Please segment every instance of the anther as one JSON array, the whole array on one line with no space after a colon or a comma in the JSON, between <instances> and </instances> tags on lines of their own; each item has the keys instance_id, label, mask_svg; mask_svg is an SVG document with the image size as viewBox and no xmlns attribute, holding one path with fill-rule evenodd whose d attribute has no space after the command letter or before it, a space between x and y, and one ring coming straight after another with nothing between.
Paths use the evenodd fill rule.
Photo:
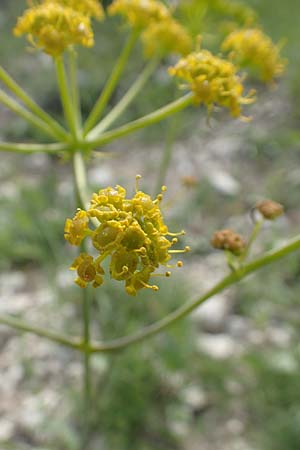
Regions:
<instances>
[{"instance_id":1,"label":"anther","mask_svg":"<svg viewBox=\"0 0 300 450\"><path fill-rule=\"evenodd\" d=\"M178 261L177 263L177 267L181 268L182 266L183 268L183 262L182 261Z\"/></svg>"},{"instance_id":2,"label":"anther","mask_svg":"<svg viewBox=\"0 0 300 450\"><path fill-rule=\"evenodd\" d=\"M139 180L143 177L139 174L137 174L136 177L136 185L135 189L137 193L139 189Z\"/></svg>"},{"instance_id":3,"label":"anther","mask_svg":"<svg viewBox=\"0 0 300 450\"><path fill-rule=\"evenodd\" d=\"M186 234L184 230L179 231L181 232L176 233L168 232L167 235L170 236L182 236Z\"/></svg>"}]
</instances>

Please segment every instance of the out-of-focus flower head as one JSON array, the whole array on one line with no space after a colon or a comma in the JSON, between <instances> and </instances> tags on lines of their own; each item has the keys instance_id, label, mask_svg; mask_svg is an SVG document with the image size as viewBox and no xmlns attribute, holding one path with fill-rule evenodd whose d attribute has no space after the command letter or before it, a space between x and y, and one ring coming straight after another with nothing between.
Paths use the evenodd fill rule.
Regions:
<instances>
[{"instance_id":1,"label":"out-of-focus flower head","mask_svg":"<svg viewBox=\"0 0 300 450\"><path fill-rule=\"evenodd\" d=\"M181 24L171 17L170 18L152 23L146 28L141 37L144 48L145 56L151 57L158 53L162 55L171 53L175 53L181 55L186 55L192 50L192 40L186 29Z\"/></svg>"},{"instance_id":2,"label":"out-of-focus flower head","mask_svg":"<svg viewBox=\"0 0 300 450\"><path fill-rule=\"evenodd\" d=\"M229 52L230 59L243 68L248 68L258 75L261 80L265 82L271 82L283 73L286 63L286 61L280 57L280 45L275 45L270 38L259 29L253 28L233 31L224 41L222 45L222 50L225 52Z\"/></svg>"},{"instance_id":3,"label":"out-of-focus flower head","mask_svg":"<svg viewBox=\"0 0 300 450\"><path fill-rule=\"evenodd\" d=\"M47 0L44 2L33 6L25 11L23 15L19 18L14 30L16 36L27 34L29 42L35 47L41 49L46 53L54 57L61 55L68 47L75 45L80 45L91 48L94 44L94 36L91 26L90 17L93 16L100 18L101 13L101 9L96 9L97 4L90 0L76 2L75 0L53 1Z\"/></svg>"},{"instance_id":4,"label":"out-of-focus flower head","mask_svg":"<svg viewBox=\"0 0 300 450\"><path fill-rule=\"evenodd\" d=\"M170 18L171 14L170 10L161 2L158 0L114 0L112 4L108 7L108 13L111 15L115 15L119 14L123 16L132 27L139 29L143 29L147 28L150 24L162 21Z\"/></svg>"},{"instance_id":5,"label":"out-of-focus flower head","mask_svg":"<svg viewBox=\"0 0 300 450\"><path fill-rule=\"evenodd\" d=\"M150 276L170 276L170 271L160 274L154 273L159 266L174 267L182 267L181 260L175 265L168 265L172 253L183 253L189 251L188 246L183 250L174 250L170 248L178 242L176 235L181 235L185 232L175 233L170 233L164 222L160 207L164 192L166 188L162 186L162 192L153 200L150 196L139 190L137 186L135 195L131 198L126 198L126 190L119 185L114 188L109 187L93 194L88 211L78 210L74 218L66 220L65 229L65 239L73 245L80 245L84 239L89 238L94 248L99 253L95 257L83 252L72 264L71 269L77 271L77 278L75 282L82 287L86 287L90 282L95 287L100 286L103 282L104 269L100 265L106 258L110 258L110 275L113 279L125 282L125 290L130 295L136 295L139 290L146 288L156 291L159 287L149 284ZM95 230L89 229L89 222L91 218L97 218L99 225ZM168 236L172 236L172 240L168 240Z\"/></svg>"},{"instance_id":6,"label":"out-of-focus flower head","mask_svg":"<svg viewBox=\"0 0 300 450\"><path fill-rule=\"evenodd\" d=\"M194 99L196 104L204 103L210 114L215 104L227 108L233 117L241 117L241 105L254 102L253 90L247 96L243 96L244 87L242 83L243 79L238 75L236 66L229 61L215 56L210 52L206 50L190 53L187 57L181 59L174 67L169 68L169 74L182 80L186 83L183 87L188 87L194 94Z\"/></svg>"},{"instance_id":7,"label":"out-of-focus flower head","mask_svg":"<svg viewBox=\"0 0 300 450\"><path fill-rule=\"evenodd\" d=\"M104 16L104 12L103 8L101 4L98 0L44 0L43 4L44 3L55 3L65 7L69 7L78 12L92 18L98 19L102 19Z\"/></svg>"},{"instance_id":8,"label":"out-of-focus flower head","mask_svg":"<svg viewBox=\"0 0 300 450\"><path fill-rule=\"evenodd\" d=\"M255 209L262 215L264 219L269 220L274 220L283 215L284 214L284 210L283 206L279 203L272 200L264 200L256 204Z\"/></svg>"},{"instance_id":9,"label":"out-of-focus flower head","mask_svg":"<svg viewBox=\"0 0 300 450\"><path fill-rule=\"evenodd\" d=\"M221 250L226 250L236 255L240 255L244 251L246 247L246 241L242 236L235 232L229 229L223 229L225 230L216 231L213 236L211 240L211 245L215 248Z\"/></svg>"}]
</instances>

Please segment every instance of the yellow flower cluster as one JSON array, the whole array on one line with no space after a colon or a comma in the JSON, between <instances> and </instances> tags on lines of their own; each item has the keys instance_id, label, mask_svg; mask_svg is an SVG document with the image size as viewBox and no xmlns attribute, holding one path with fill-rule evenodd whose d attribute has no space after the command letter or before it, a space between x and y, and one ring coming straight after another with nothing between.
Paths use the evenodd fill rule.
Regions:
<instances>
[{"instance_id":1,"label":"yellow flower cluster","mask_svg":"<svg viewBox=\"0 0 300 450\"><path fill-rule=\"evenodd\" d=\"M229 109L232 117L241 117L241 105L254 102L253 92L250 92L247 97L243 97L243 88L242 79L237 74L237 68L230 62L215 56L210 52L206 50L192 53L183 58L173 67L169 68L169 72L171 76L175 76L185 81L194 94L196 104L205 104L209 112L211 112L215 104Z\"/></svg>"},{"instance_id":2,"label":"yellow flower cluster","mask_svg":"<svg viewBox=\"0 0 300 450\"><path fill-rule=\"evenodd\" d=\"M171 16L169 9L161 2L158 0L114 0L108 9L109 14L112 15L120 14L120 15L124 16L131 26L135 28L142 29L146 28L152 23L163 21L169 19Z\"/></svg>"},{"instance_id":3,"label":"yellow flower cluster","mask_svg":"<svg viewBox=\"0 0 300 450\"><path fill-rule=\"evenodd\" d=\"M45 0L41 3L33 6L25 11L23 15L19 18L14 30L16 37L27 33L29 42L35 47L40 48L46 53L54 57L59 56L67 47L78 44L87 47L92 47L94 44L94 37L90 20L92 16L100 19L103 15L103 11L101 5L95 0Z\"/></svg>"},{"instance_id":4,"label":"yellow flower cluster","mask_svg":"<svg viewBox=\"0 0 300 450\"><path fill-rule=\"evenodd\" d=\"M116 280L125 282L125 290L130 295L136 295L139 290L146 288L156 291L159 287L149 284L150 276L170 276L169 270L163 274L153 273L161 265L168 267L176 267L168 265L172 253L183 253L189 251L188 246L183 250L171 250L172 245L177 244L177 237L173 237L171 241L166 237L181 235L185 233L170 233L164 222L160 208L160 203L166 188L162 186L162 192L153 201L150 196L139 190L137 186L135 195L131 199L126 197L126 190L120 186L110 187L101 190L92 196L90 207L87 211L78 210L74 218L66 220L65 229L65 239L73 245L79 245L86 237L90 237L93 247L98 251L98 256L94 257L86 253L82 253L72 264L71 269L76 270L78 276L75 282L81 287L86 287L88 283L92 283L93 287L99 287L103 282L104 271L100 264L110 256L110 264L109 269L111 278ZM96 218L100 225L94 230L89 228L90 218ZM178 261L177 266L182 266L182 262ZM141 177L137 176L137 180Z\"/></svg>"},{"instance_id":5,"label":"yellow flower cluster","mask_svg":"<svg viewBox=\"0 0 300 450\"><path fill-rule=\"evenodd\" d=\"M230 52L229 56L233 61L241 67L248 67L258 74L261 80L265 82L271 82L284 71L285 62L280 56L280 47L272 42L272 40L259 29L243 29L232 32L224 41L222 45L222 50L226 52Z\"/></svg>"},{"instance_id":6,"label":"yellow flower cluster","mask_svg":"<svg viewBox=\"0 0 300 450\"><path fill-rule=\"evenodd\" d=\"M151 57L158 53L162 54L175 53L182 55L186 55L191 51L192 45L192 40L190 36L182 25L172 18L161 21L155 22L145 29L141 36L145 54L147 57Z\"/></svg>"},{"instance_id":7,"label":"yellow flower cluster","mask_svg":"<svg viewBox=\"0 0 300 450\"><path fill-rule=\"evenodd\" d=\"M104 12L103 8L101 4L98 0L45 0L44 3L55 3L65 7L69 7L78 12L86 16L95 18L96 19L102 19L104 16Z\"/></svg>"}]
</instances>

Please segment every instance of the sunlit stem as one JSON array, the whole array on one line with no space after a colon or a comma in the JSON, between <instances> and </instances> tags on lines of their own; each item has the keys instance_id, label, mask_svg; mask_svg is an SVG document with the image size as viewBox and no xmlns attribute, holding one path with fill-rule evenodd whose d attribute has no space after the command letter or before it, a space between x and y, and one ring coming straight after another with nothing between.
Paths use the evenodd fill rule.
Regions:
<instances>
[{"instance_id":1,"label":"sunlit stem","mask_svg":"<svg viewBox=\"0 0 300 450\"><path fill-rule=\"evenodd\" d=\"M84 161L82 153L78 150L74 152L73 159L73 167L74 181L75 191L77 202L77 206L83 209L88 209L87 194L87 185L86 170Z\"/></svg>"},{"instance_id":2,"label":"sunlit stem","mask_svg":"<svg viewBox=\"0 0 300 450\"><path fill-rule=\"evenodd\" d=\"M71 146L65 143L43 144L18 143L0 142L0 151L10 152L23 153L28 154L36 152L57 153L70 150Z\"/></svg>"},{"instance_id":3,"label":"sunlit stem","mask_svg":"<svg viewBox=\"0 0 300 450\"><path fill-rule=\"evenodd\" d=\"M15 100L4 92L4 91L0 89L0 103L4 104L6 107L15 113L20 116L36 128L40 130L45 134L54 138L57 139L57 135L50 126L34 114L29 111L22 106Z\"/></svg>"},{"instance_id":4,"label":"sunlit stem","mask_svg":"<svg viewBox=\"0 0 300 450\"><path fill-rule=\"evenodd\" d=\"M112 109L89 134L89 139L92 139L102 133L110 127L122 114L125 111L145 85L147 81L156 69L159 62L160 58L152 58L149 62L139 76L119 102Z\"/></svg>"},{"instance_id":5,"label":"sunlit stem","mask_svg":"<svg viewBox=\"0 0 300 450\"><path fill-rule=\"evenodd\" d=\"M194 97L192 93L189 93L184 96L153 112L134 121L128 123L122 126L111 131L106 132L101 135L97 138L91 140L89 135L87 135L86 141L82 143L83 147L86 149L94 149L101 146L109 143L119 138L129 134L137 130L141 129L159 122L176 113L184 109L193 103L193 99Z\"/></svg>"},{"instance_id":6,"label":"sunlit stem","mask_svg":"<svg viewBox=\"0 0 300 450\"><path fill-rule=\"evenodd\" d=\"M55 58L57 78L60 94L61 101L63 108L65 118L73 137L78 138L78 128L76 122L76 115L74 112L72 100L71 95L68 84L64 63L62 56Z\"/></svg>"},{"instance_id":7,"label":"sunlit stem","mask_svg":"<svg viewBox=\"0 0 300 450\"><path fill-rule=\"evenodd\" d=\"M78 130L81 129L82 118L81 115L81 107L79 90L78 86L77 71L77 54L74 48L69 48L69 69L70 89L76 123L76 127Z\"/></svg>"},{"instance_id":8,"label":"sunlit stem","mask_svg":"<svg viewBox=\"0 0 300 450\"><path fill-rule=\"evenodd\" d=\"M126 64L128 60L130 54L138 37L139 33L137 30L133 29L130 34L126 43L108 80L96 103L86 121L84 126L84 130L85 134L89 132L94 126L96 124L108 103L113 93L124 70Z\"/></svg>"},{"instance_id":9,"label":"sunlit stem","mask_svg":"<svg viewBox=\"0 0 300 450\"><path fill-rule=\"evenodd\" d=\"M14 94L21 100L28 109L40 119L46 123L52 130L53 135L58 139L63 140L67 140L68 134L60 124L47 113L28 95L8 73L0 65L0 79L12 92Z\"/></svg>"}]
</instances>

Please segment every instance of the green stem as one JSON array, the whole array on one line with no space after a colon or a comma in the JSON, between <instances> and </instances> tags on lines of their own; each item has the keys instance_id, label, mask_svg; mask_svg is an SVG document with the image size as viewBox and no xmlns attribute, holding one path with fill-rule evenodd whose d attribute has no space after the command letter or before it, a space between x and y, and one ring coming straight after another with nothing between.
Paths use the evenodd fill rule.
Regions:
<instances>
[{"instance_id":1,"label":"green stem","mask_svg":"<svg viewBox=\"0 0 300 450\"><path fill-rule=\"evenodd\" d=\"M64 62L62 56L55 59L57 77L61 100L66 121L69 127L73 137L76 139L78 138L78 130L76 122L76 115L73 108L71 96L68 85Z\"/></svg>"},{"instance_id":2,"label":"green stem","mask_svg":"<svg viewBox=\"0 0 300 450\"><path fill-rule=\"evenodd\" d=\"M122 51L110 76L104 88L91 112L86 121L84 128L85 135L89 132L97 122L102 113L107 105L109 100L111 97L124 70L126 64L128 60L130 54L138 37L139 33L137 30L133 29L129 36L127 41Z\"/></svg>"},{"instance_id":3,"label":"green stem","mask_svg":"<svg viewBox=\"0 0 300 450\"><path fill-rule=\"evenodd\" d=\"M184 96L153 112L134 121L128 123L120 127L108 132L104 133L97 138L91 140L89 135L87 135L87 140L82 143L83 148L87 149L91 149L99 147L108 143L123 136L127 135L137 130L151 125L161 121L165 119L171 115L176 113L182 110L192 104L194 97L193 93L189 93Z\"/></svg>"},{"instance_id":4,"label":"green stem","mask_svg":"<svg viewBox=\"0 0 300 450\"><path fill-rule=\"evenodd\" d=\"M0 142L0 151L10 152L23 153L43 152L50 153L56 153L64 151L68 151L72 148L70 145L62 143L46 144L42 144L20 143Z\"/></svg>"},{"instance_id":5,"label":"green stem","mask_svg":"<svg viewBox=\"0 0 300 450\"><path fill-rule=\"evenodd\" d=\"M69 53L69 72L70 76L71 96L73 104L73 108L76 120L76 129L81 129L82 118L81 113L81 109L80 96L78 87L77 72L77 54L74 48L70 48Z\"/></svg>"},{"instance_id":6,"label":"green stem","mask_svg":"<svg viewBox=\"0 0 300 450\"><path fill-rule=\"evenodd\" d=\"M76 338L71 338L58 333L41 328L31 325L10 315L0 315L0 324L5 325L22 332L34 334L50 341L55 342L61 345L78 350L81 350L82 346L82 341Z\"/></svg>"},{"instance_id":7,"label":"green stem","mask_svg":"<svg viewBox=\"0 0 300 450\"><path fill-rule=\"evenodd\" d=\"M0 89L0 103L2 103L8 108L31 124L36 128L40 129L44 133L49 136L53 137L57 140L57 135L50 126L34 114L27 110L11 97L7 95L4 91Z\"/></svg>"},{"instance_id":8,"label":"green stem","mask_svg":"<svg viewBox=\"0 0 300 450\"><path fill-rule=\"evenodd\" d=\"M211 289L202 296L194 300L188 302L184 305L157 322L141 330L134 334L107 342L99 343L92 343L90 350L92 352L109 352L118 351L130 345L143 341L151 336L155 335L184 318L200 305L202 304L210 298L232 285L238 282L244 278L249 274L261 268L278 260L295 251L300 249L300 236L297 236L279 249L269 252L242 267L236 271L231 273L225 277Z\"/></svg>"},{"instance_id":9,"label":"green stem","mask_svg":"<svg viewBox=\"0 0 300 450\"><path fill-rule=\"evenodd\" d=\"M26 93L15 81L4 69L4 68L0 66L0 80L20 99L29 110L48 125L52 130L53 134L57 139L62 140L68 140L68 134L60 124L47 113Z\"/></svg>"},{"instance_id":10,"label":"green stem","mask_svg":"<svg viewBox=\"0 0 300 450\"><path fill-rule=\"evenodd\" d=\"M100 122L89 134L89 138L91 139L98 136L111 126L127 108L137 95L142 89L147 81L155 70L159 62L160 58L152 58L149 62L139 76L132 85L127 92L117 104Z\"/></svg>"},{"instance_id":11,"label":"green stem","mask_svg":"<svg viewBox=\"0 0 300 450\"><path fill-rule=\"evenodd\" d=\"M165 141L164 150L162 154L162 159L158 171L157 181L156 182L154 195L156 195L160 192L161 188L165 183L167 172L171 162L174 145L174 143L178 129L179 121L179 116L174 116L174 117L167 130L166 143Z\"/></svg>"},{"instance_id":12,"label":"green stem","mask_svg":"<svg viewBox=\"0 0 300 450\"><path fill-rule=\"evenodd\" d=\"M90 360L91 354L89 349L90 347L90 310L91 304L90 299L91 295L88 287L82 291L82 313L83 335L82 345L83 359L83 395L84 399L83 404L84 405L83 416L82 450L86 450L89 439L90 423L91 388L91 373ZM87 186L85 166L82 154L78 149L73 156L73 170L76 193L77 206L86 209L86 192ZM86 253L85 242L82 242L80 249L82 253Z\"/></svg>"},{"instance_id":13,"label":"green stem","mask_svg":"<svg viewBox=\"0 0 300 450\"><path fill-rule=\"evenodd\" d=\"M89 439L90 423L91 392L92 391L91 374L91 367L90 362L91 354L89 349L90 347L90 295L89 288L83 290L83 294L82 299L83 303L82 307L83 321L83 358L84 362L83 381L84 406L83 415L83 423L84 427L82 437L82 450L86 450L87 444Z\"/></svg>"},{"instance_id":14,"label":"green stem","mask_svg":"<svg viewBox=\"0 0 300 450\"><path fill-rule=\"evenodd\" d=\"M73 170L74 178L75 192L77 200L77 206L83 209L87 209L87 187L86 170L84 161L82 153L80 151L76 151L73 155Z\"/></svg>"},{"instance_id":15,"label":"green stem","mask_svg":"<svg viewBox=\"0 0 300 450\"><path fill-rule=\"evenodd\" d=\"M21 331L35 334L62 345L76 349L82 352L96 353L97 352L112 352L117 351L144 340L164 330L189 314L200 305L223 290L245 278L250 274L263 267L275 262L292 253L300 249L300 234L278 249L271 251L252 261L235 271L226 276L205 294L195 300L189 301L184 305L160 320L131 335L105 342L90 341L90 343L87 347L86 340L82 341L77 338L71 338L46 330L30 325L8 316L0 315L0 323Z\"/></svg>"},{"instance_id":16,"label":"green stem","mask_svg":"<svg viewBox=\"0 0 300 450\"><path fill-rule=\"evenodd\" d=\"M254 226L250 236L245 250L242 254L239 259L239 263L240 263L244 262L247 258L251 249L251 248L259 233L262 227L264 220L259 220L261 221L257 221Z\"/></svg>"}]
</instances>

